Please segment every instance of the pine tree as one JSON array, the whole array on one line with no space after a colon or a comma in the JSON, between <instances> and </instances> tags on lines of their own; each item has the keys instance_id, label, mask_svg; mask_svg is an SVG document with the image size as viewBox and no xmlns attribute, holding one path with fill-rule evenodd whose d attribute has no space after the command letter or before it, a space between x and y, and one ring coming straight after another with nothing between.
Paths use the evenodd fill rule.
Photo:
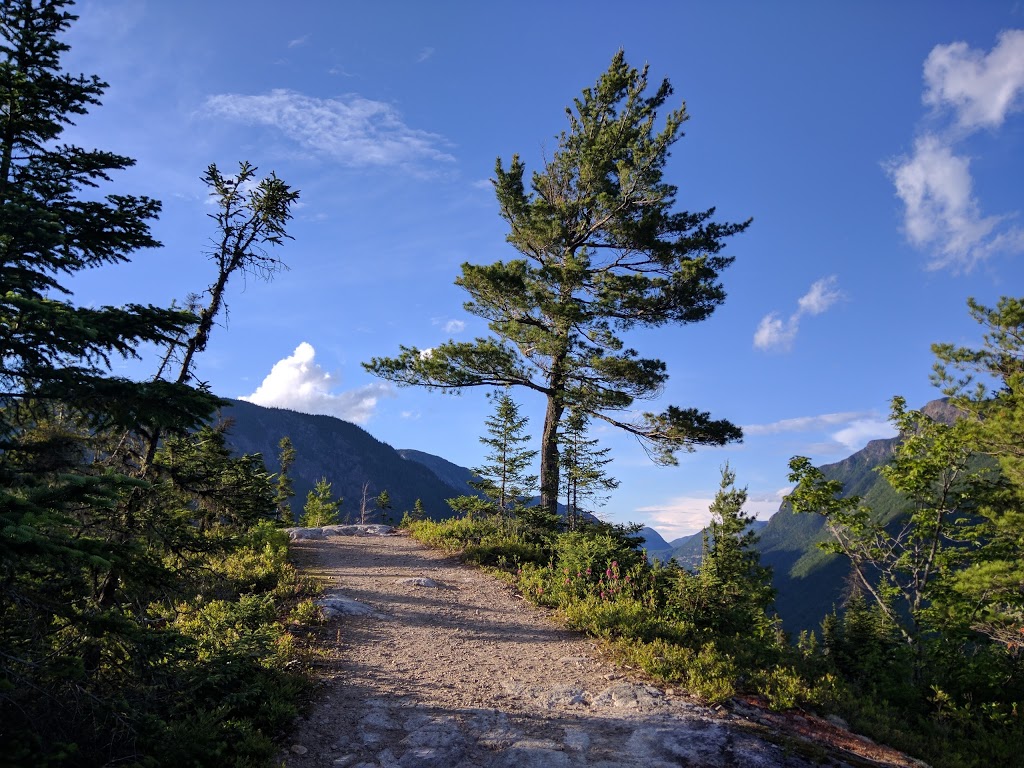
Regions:
<instances>
[{"instance_id":1,"label":"pine tree","mask_svg":"<svg viewBox=\"0 0 1024 768\"><path fill-rule=\"evenodd\" d=\"M669 112L659 133L654 130L657 115L673 91L667 79L648 96L648 71L630 68L620 50L594 88L587 88L568 111L569 128L559 136L558 148L525 190L525 164L515 155L507 168L498 160L495 184L501 214L511 227L508 239L523 258L489 265L464 264L456 282L470 294L465 309L486 320L495 336L466 343L448 342L432 348L429 354L404 346L396 358L373 358L365 368L395 383L452 391L475 386L520 386L542 394L547 402L540 449L542 506L556 513L560 471L558 427L565 409L572 407L638 436L658 462L674 463L675 452L699 445L719 445L741 438L741 431L726 420L712 420L706 412L670 406L662 413L630 418L636 400L656 396L668 379L663 361L645 358L626 346L620 334L634 328L698 322L709 317L726 296L718 277L733 259L720 255L725 240L748 226L714 222L714 211L674 212L676 188L663 180L663 167L687 117L684 106Z\"/></svg>"},{"instance_id":2,"label":"pine tree","mask_svg":"<svg viewBox=\"0 0 1024 768\"><path fill-rule=\"evenodd\" d=\"M774 599L770 569L760 564L760 555L756 548L757 536L751 528L754 518L741 511L747 499L746 488L735 488L735 475L728 466L723 468L720 488L710 508L711 519L705 532L705 554L694 577L683 581L684 589L690 593L686 598L690 603L694 623L725 636L748 633L754 636L763 636L772 623L766 613Z\"/></svg>"},{"instance_id":3,"label":"pine tree","mask_svg":"<svg viewBox=\"0 0 1024 768\"><path fill-rule=\"evenodd\" d=\"M984 634L1016 653L1024 644L1024 526L1024 346L1024 299L1002 297L995 308L986 307L971 299L967 302L972 316L985 330L981 348L960 347L950 344L932 345L937 358L934 380L966 415L964 428L970 429L978 451L997 461L1007 486L977 506L975 524L965 532L977 550L965 568L956 575L951 592L971 608L967 614L973 629Z\"/></svg>"},{"instance_id":4,"label":"pine tree","mask_svg":"<svg viewBox=\"0 0 1024 768\"><path fill-rule=\"evenodd\" d=\"M290 469L294 462L297 454L291 440L288 436L283 436L278 444L279 452L279 470L276 485L275 503L278 511L278 519L286 526L293 524L294 518L289 500L295 495L292 478L289 473Z\"/></svg>"},{"instance_id":5,"label":"pine tree","mask_svg":"<svg viewBox=\"0 0 1024 768\"><path fill-rule=\"evenodd\" d=\"M339 511L344 499L333 500L332 495L332 484L322 477L316 483L313 490L308 493L300 523L303 527L318 527L337 524L339 520Z\"/></svg>"},{"instance_id":6,"label":"pine tree","mask_svg":"<svg viewBox=\"0 0 1024 768\"><path fill-rule=\"evenodd\" d=\"M570 409L560 435L561 446L561 476L565 491L567 523L569 529L573 531L577 527L582 513L586 511L581 504L588 501L601 506L607 499L607 494L619 486L618 480L608 476L603 468L613 460L608 458L609 448L596 449L597 439L587 439L587 416L578 409Z\"/></svg>"},{"instance_id":7,"label":"pine tree","mask_svg":"<svg viewBox=\"0 0 1024 768\"><path fill-rule=\"evenodd\" d=\"M472 485L491 499L496 511L501 514L512 513L522 508L524 500L531 496L536 486L537 476L527 473L538 451L525 448L532 438L524 432L529 419L520 415L520 408L506 390L490 396L494 404L494 414L484 422L489 436L481 437L479 441L489 449L485 464L472 470L483 479Z\"/></svg>"},{"instance_id":8,"label":"pine tree","mask_svg":"<svg viewBox=\"0 0 1024 768\"><path fill-rule=\"evenodd\" d=\"M385 489L380 492L375 499L375 506L379 514L382 523L387 523L389 518L389 512L392 508L389 492Z\"/></svg>"}]
</instances>

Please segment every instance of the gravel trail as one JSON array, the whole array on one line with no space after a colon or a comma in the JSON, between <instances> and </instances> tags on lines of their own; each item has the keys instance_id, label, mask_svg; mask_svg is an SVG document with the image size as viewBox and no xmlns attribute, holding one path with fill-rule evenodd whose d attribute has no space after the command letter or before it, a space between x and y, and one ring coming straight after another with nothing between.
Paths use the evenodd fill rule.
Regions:
<instances>
[{"instance_id":1,"label":"gravel trail","mask_svg":"<svg viewBox=\"0 0 1024 768\"><path fill-rule=\"evenodd\" d=\"M763 739L742 715L707 708L676 692L648 685L604 659L592 640L558 626L546 612L527 603L508 586L442 552L431 550L405 535L359 536L293 541L294 558L302 573L320 579L334 617L322 633L326 652L319 666L322 690L311 712L299 722L279 761L286 766L341 766L345 768L470 768L475 766L581 768L700 766L781 766L898 764L839 760L819 752L819 762Z\"/></svg>"}]
</instances>

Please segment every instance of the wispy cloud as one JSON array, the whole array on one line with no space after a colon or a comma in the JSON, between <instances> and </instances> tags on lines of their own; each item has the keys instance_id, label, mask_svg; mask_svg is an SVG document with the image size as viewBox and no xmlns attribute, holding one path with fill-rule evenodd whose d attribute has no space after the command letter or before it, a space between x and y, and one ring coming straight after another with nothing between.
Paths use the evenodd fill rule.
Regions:
<instances>
[{"instance_id":1,"label":"wispy cloud","mask_svg":"<svg viewBox=\"0 0 1024 768\"><path fill-rule=\"evenodd\" d=\"M435 52L435 48L431 47L424 47L418 54L416 59L417 63L422 63L426 61L432 57Z\"/></svg>"},{"instance_id":2,"label":"wispy cloud","mask_svg":"<svg viewBox=\"0 0 1024 768\"><path fill-rule=\"evenodd\" d=\"M463 320L452 319L447 321L444 325L444 329L446 333L460 333L465 330L466 324Z\"/></svg>"},{"instance_id":3,"label":"wispy cloud","mask_svg":"<svg viewBox=\"0 0 1024 768\"><path fill-rule=\"evenodd\" d=\"M744 436L771 435L790 432L803 432L818 431L841 425L845 425L859 419L872 418L876 414L869 412L841 412L817 415L797 417L764 424L742 425Z\"/></svg>"},{"instance_id":4,"label":"wispy cloud","mask_svg":"<svg viewBox=\"0 0 1024 768\"><path fill-rule=\"evenodd\" d=\"M871 440L896 437L897 431L888 420L877 418L864 418L855 420L842 429L831 434L832 439L841 445L851 453L860 450Z\"/></svg>"},{"instance_id":5,"label":"wispy cloud","mask_svg":"<svg viewBox=\"0 0 1024 768\"><path fill-rule=\"evenodd\" d=\"M851 453L860 449L870 440L896 436L896 431L887 420L876 411L857 411L853 412L840 412L790 418L763 424L751 424L742 426L745 437L770 436L787 433L809 435L814 442L804 451L809 454L818 453L832 454L842 452Z\"/></svg>"},{"instance_id":6,"label":"wispy cloud","mask_svg":"<svg viewBox=\"0 0 1024 768\"><path fill-rule=\"evenodd\" d=\"M455 159L441 148L446 143L440 135L408 127L396 109L390 104L353 95L335 99L321 99L284 89L276 89L261 95L224 94L208 96L203 108L207 115L246 124L267 126L277 130L304 149L348 166L419 166L426 163L451 162Z\"/></svg>"},{"instance_id":7,"label":"wispy cloud","mask_svg":"<svg viewBox=\"0 0 1024 768\"><path fill-rule=\"evenodd\" d=\"M837 288L837 277L833 275L819 280L812 284L808 292L798 299L798 309L785 320L777 312L773 311L762 318L754 335L754 346L763 350L790 350L798 332L802 317L818 315L824 312L844 296Z\"/></svg>"},{"instance_id":8,"label":"wispy cloud","mask_svg":"<svg viewBox=\"0 0 1024 768\"><path fill-rule=\"evenodd\" d=\"M315 360L315 350L308 342L301 342L292 355L277 362L257 389L252 394L238 398L262 406L285 408L305 413L329 415L359 424L365 424L372 416L380 398L393 395L390 386L385 383L373 383L350 391L334 392L339 382L337 378L323 369Z\"/></svg>"},{"instance_id":9,"label":"wispy cloud","mask_svg":"<svg viewBox=\"0 0 1024 768\"><path fill-rule=\"evenodd\" d=\"M311 35L307 34L295 39L293 39L288 41L287 46L289 48L293 48L305 46L308 42L310 36Z\"/></svg>"},{"instance_id":10,"label":"wispy cloud","mask_svg":"<svg viewBox=\"0 0 1024 768\"><path fill-rule=\"evenodd\" d=\"M641 518L642 522L656 529L662 536L668 540L700 532L712 518L709 509L714 500L714 496L680 496L667 499L664 503L636 508L633 512L632 518ZM766 519L777 511L781 503L782 491L774 493L769 492L748 495L748 499L742 510L747 514L762 519Z\"/></svg>"},{"instance_id":11,"label":"wispy cloud","mask_svg":"<svg viewBox=\"0 0 1024 768\"><path fill-rule=\"evenodd\" d=\"M955 151L956 144L983 127L995 132L1011 114L1024 108L1024 29L1002 32L995 47L987 53L970 48L963 41L934 47L924 63L925 90L923 100L946 125L938 130L924 132L915 139L912 152L884 164L904 208L904 232L910 244L933 253L927 264L929 269L951 268L954 272L967 271L994 254L1024 252L1024 230L1008 223L1017 214L985 215L974 192L969 158Z\"/></svg>"}]
</instances>

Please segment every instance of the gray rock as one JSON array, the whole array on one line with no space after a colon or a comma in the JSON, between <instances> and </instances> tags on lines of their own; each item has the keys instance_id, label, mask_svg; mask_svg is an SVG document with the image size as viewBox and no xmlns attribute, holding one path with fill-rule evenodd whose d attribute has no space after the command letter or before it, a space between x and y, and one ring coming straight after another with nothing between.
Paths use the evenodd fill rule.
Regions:
<instances>
[{"instance_id":1,"label":"gray rock","mask_svg":"<svg viewBox=\"0 0 1024 768\"><path fill-rule=\"evenodd\" d=\"M583 729L565 727L564 743L567 748L579 752L583 752L589 748L591 741L590 737Z\"/></svg>"},{"instance_id":2,"label":"gray rock","mask_svg":"<svg viewBox=\"0 0 1024 768\"><path fill-rule=\"evenodd\" d=\"M673 720L650 722L636 729L625 745L626 751L637 756L646 757L648 763L665 762L675 765L682 760L687 764L706 766L724 765L728 762L724 753L729 734L727 730L714 723Z\"/></svg>"},{"instance_id":3,"label":"gray rock","mask_svg":"<svg viewBox=\"0 0 1024 768\"><path fill-rule=\"evenodd\" d=\"M653 709L663 706L665 702L663 693L653 686L628 682L622 682L611 686L593 698L593 705L599 707L634 709L644 711Z\"/></svg>"},{"instance_id":4,"label":"gray rock","mask_svg":"<svg viewBox=\"0 0 1024 768\"><path fill-rule=\"evenodd\" d=\"M395 530L392 526L379 524L360 524L356 525L332 525L308 528L302 527L294 527L285 529L291 541L314 540L342 536L374 536L394 534Z\"/></svg>"},{"instance_id":5,"label":"gray rock","mask_svg":"<svg viewBox=\"0 0 1024 768\"><path fill-rule=\"evenodd\" d=\"M413 577L409 578L399 579L396 583L435 589L442 588L442 584L432 579L424 577Z\"/></svg>"},{"instance_id":6,"label":"gray rock","mask_svg":"<svg viewBox=\"0 0 1024 768\"><path fill-rule=\"evenodd\" d=\"M342 595L334 594L327 594L316 600L316 604L321 607L325 615L329 619L343 615L356 616L371 616L378 615L374 609L367 605Z\"/></svg>"},{"instance_id":7,"label":"gray rock","mask_svg":"<svg viewBox=\"0 0 1024 768\"><path fill-rule=\"evenodd\" d=\"M568 768L570 761L568 755L561 751L539 747L514 747L504 751L492 765L496 768Z\"/></svg>"},{"instance_id":8,"label":"gray rock","mask_svg":"<svg viewBox=\"0 0 1024 768\"><path fill-rule=\"evenodd\" d=\"M465 753L466 745L465 737L455 722L443 720L429 723L408 734L401 742L406 749L399 762L400 768L447 768L458 763Z\"/></svg>"}]
</instances>

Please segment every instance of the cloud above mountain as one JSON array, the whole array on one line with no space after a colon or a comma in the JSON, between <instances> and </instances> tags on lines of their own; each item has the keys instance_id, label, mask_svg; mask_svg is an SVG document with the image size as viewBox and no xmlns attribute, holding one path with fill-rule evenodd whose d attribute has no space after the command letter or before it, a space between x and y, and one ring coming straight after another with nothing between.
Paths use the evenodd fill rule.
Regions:
<instances>
[{"instance_id":1,"label":"cloud above mountain","mask_svg":"<svg viewBox=\"0 0 1024 768\"><path fill-rule=\"evenodd\" d=\"M366 424L373 415L379 399L393 395L390 385L386 383L373 383L348 391L335 391L340 381L338 377L324 370L315 360L316 351L308 342L301 342L291 355L275 363L268 375L253 393L238 398L261 406L283 408L309 414L329 415L358 424Z\"/></svg>"}]
</instances>

